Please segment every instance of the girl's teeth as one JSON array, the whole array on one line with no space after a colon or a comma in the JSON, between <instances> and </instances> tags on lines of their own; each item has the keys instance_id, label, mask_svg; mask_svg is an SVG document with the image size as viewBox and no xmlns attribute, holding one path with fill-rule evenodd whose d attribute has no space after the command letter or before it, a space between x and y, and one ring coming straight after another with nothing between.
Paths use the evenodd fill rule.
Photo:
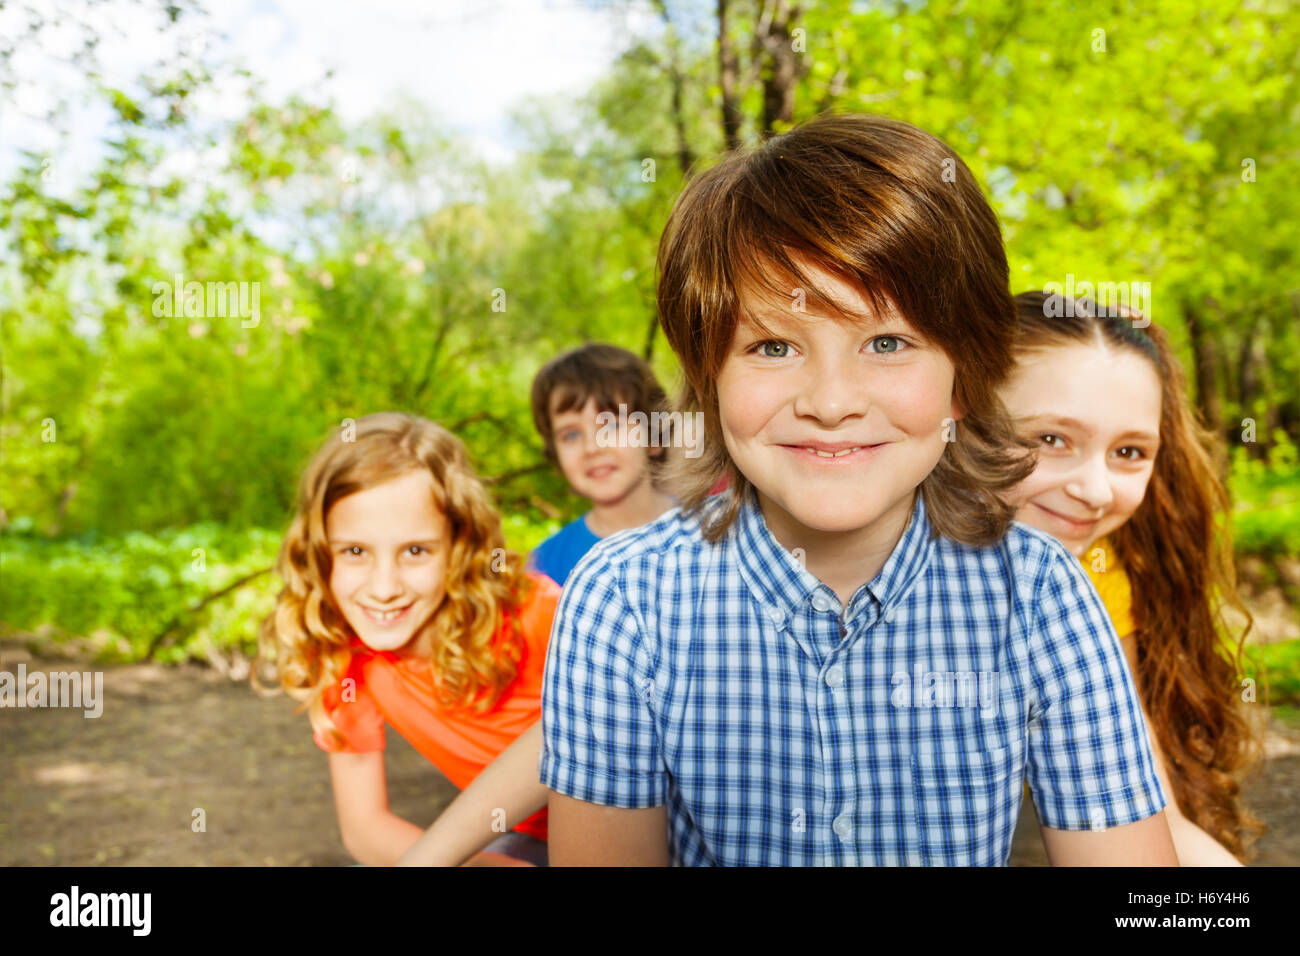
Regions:
<instances>
[{"instance_id":1,"label":"girl's teeth","mask_svg":"<svg viewBox=\"0 0 1300 956\"><path fill-rule=\"evenodd\" d=\"M821 451L816 449L808 449L816 454L820 457L830 458L837 457L842 457L848 454L855 452L861 448L856 447L833 453Z\"/></svg>"},{"instance_id":2,"label":"girl's teeth","mask_svg":"<svg viewBox=\"0 0 1300 956\"><path fill-rule=\"evenodd\" d=\"M398 610L383 612L371 612L372 616L384 622L391 620L400 614L404 609Z\"/></svg>"}]
</instances>

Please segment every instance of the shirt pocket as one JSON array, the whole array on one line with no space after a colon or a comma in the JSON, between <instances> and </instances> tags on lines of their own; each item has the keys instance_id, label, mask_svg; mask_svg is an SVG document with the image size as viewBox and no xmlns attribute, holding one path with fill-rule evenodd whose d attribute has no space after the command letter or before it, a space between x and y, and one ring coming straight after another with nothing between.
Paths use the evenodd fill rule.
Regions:
<instances>
[{"instance_id":1,"label":"shirt pocket","mask_svg":"<svg viewBox=\"0 0 1300 956\"><path fill-rule=\"evenodd\" d=\"M924 865L971 866L1002 865L1014 824L1010 808L1020 802L1013 799L1012 747L985 751L947 751L925 754L913 753L912 760L915 817Z\"/></svg>"}]
</instances>

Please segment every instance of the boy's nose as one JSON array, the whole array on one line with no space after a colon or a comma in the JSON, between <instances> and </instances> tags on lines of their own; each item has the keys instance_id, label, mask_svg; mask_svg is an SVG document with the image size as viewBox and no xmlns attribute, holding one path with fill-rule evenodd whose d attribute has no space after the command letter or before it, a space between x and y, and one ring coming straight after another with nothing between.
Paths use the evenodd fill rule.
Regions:
<instances>
[{"instance_id":1,"label":"boy's nose","mask_svg":"<svg viewBox=\"0 0 1300 956\"><path fill-rule=\"evenodd\" d=\"M838 358L808 365L794 409L796 415L815 418L830 428L849 417L864 415L870 404L855 357L851 356L849 360Z\"/></svg>"}]
</instances>

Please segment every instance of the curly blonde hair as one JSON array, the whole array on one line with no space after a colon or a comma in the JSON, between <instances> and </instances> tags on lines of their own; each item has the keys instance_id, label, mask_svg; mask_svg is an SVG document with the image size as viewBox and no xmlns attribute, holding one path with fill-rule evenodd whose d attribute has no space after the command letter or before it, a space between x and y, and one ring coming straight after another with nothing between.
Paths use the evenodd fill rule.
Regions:
<instances>
[{"instance_id":1,"label":"curly blonde hair","mask_svg":"<svg viewBox=\"0 0 1300 956\"><path fill-rule=\"evenodd\" d=\"M452 536L446 574L445 598L412 640L432 632L431 666L435 695L441 706L485 712L492 709L517 675L525 640L517 615L532 588L520 555L505 548L500 517L483 482L473 470L463 443L440 425L418 416L388 412L370 415L338 428L311 460L300 483L296 512L280 548L276 569L284 584L273 610L259 630L259 653L249 678L256 690L276 692L260 683L258 672L273 664L280 688L305 705L314 729L338 734L324 707L324 692L342 679L350 664L354 635L328 588L333 563L325 531L328 512L338 500L422 468L433 478L433 503L446 515Z\"/></svg>"}]
</instances>

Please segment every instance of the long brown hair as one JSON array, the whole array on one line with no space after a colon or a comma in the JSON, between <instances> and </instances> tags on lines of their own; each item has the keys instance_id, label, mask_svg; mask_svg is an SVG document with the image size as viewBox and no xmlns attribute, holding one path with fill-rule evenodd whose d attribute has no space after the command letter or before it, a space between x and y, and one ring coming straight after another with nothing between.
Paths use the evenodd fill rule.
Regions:
<instances>
[{"instance_id":1,"label":"long brown hair","mask_svg":"<svg viewBox=\"0 0 1300 956\"><path fill-rule=\"evenodd\" d=\"M301 479L296 512L280 548L276 570L285 583L273 612L265 619L259 633L259 655L250 677L259 690L258 669L273 663L283 690L306 705L314 728L333 730L322 700L325 691L345 675L351 659L352 632L328 587L333 562L325 531L328 511L340 499L422 468L433 477L433 502L447 517L452 536L446 572L445 597L413 642L429 631L434 636L431 663L437 697L445 706L471 708L480 713L491 708L516 676L524 644L516 613L532 588L520 555L505 549L500 518L461 441L439 425L417 416L390 412L370 415L336 429L312 460Z\"/></svg>"},{"instance_id":2,"label":"long brown hair","mask_svg":"<svg viewBox=\"0 0 1300 956\"><path fill-rule=\"evenodd\" d=\"M1242 859L1248 834L1262 829L1259 822L1239 805L1238 773L1256 760L1258 744L1238 697L1242 648L1252 620L1237 591L1230 528L1229 498L1219 475L1224 453L1221 442L1198 422L1187 397L1184 374L1162 328L1108 312L1087 300L1052 299L1040 291L1016 296L1018 324L1016 347L1017 354L1079 343L1094 343L1140 355L1156 369L1161 389L1159 444L1146 494L1131 518L1109 536L1117 557L1130 578L1137 654L1137 681L1157 742L1165 756L1177 806L1186 816ZM1235 637L1222 612L1229 606L1245 617L1246 625Z\"/></svg>"},{"instance_id":3,"label":"long brown hair","mask_svg":"<svg viewBox=\"0 0 1300 956\"><path fill-rule=\"evenodd\" d=\"M701 455L678 461L670 474L685 514L699 511L715 484L726 477L734 491L726 507L705 518L704 538L716 542L733 521L751 485L731 460L722 437L716 382L740 318L742 291L763 290L785 300L793 284L827 314L851 319L808 277L800 258L859 286L878 314L895 306L915 329L945 352L954 365L954 395L963 414L937 466L920 485L934 532L974 546L992 543L1003 535L1014 513L1000 495L1032 471L1031 446L1019 438L995 389L1011 368L1014 315L1007 262L997 219L967 166L940 140L907 123L869 114L824 114L749 151L736 151L690 181L676 202L659 245L657 302L661 326L684 369L679 409L703 412L706 437Z\"/></svg>"}]
</instances>

